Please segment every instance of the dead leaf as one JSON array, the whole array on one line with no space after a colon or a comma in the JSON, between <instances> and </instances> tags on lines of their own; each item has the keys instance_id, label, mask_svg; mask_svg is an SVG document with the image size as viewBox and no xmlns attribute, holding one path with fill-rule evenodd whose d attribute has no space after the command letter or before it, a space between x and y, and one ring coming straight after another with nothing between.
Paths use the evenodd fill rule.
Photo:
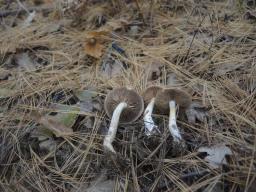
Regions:
<instances>
[{"instance_id":1,"label":"dead leaf","mask_svg":"<svg viewBox=\"0 0 256 192\"><path fill-rule=\"evenodd\" d=\"M191 123L195 123L196 121L197 120L201 122L205 122L204 121L208 115L204 106L202 106L199 102L193 101L189 107L190 108L186 109L186 112L185 112L188 119L188 122Z\"/></svg>"},{"instance_id":2,"label":"dead leaf","mask_svg":"<svg viewBox=\"0 0 256 192\"><path fill-rule=\"evenodd\" d=\"M56 120L54 117L50 116L40 116L42 117L37 120L39 120L38 122L40 123L51 130L54 134L58 137L69 135L73 133L73 132L72 128L70 128L61 123L57 121Z\"/></svg>"},{"instance_id":3,"label":"dead leaf","mask_svg":"<svg viewBox=\"0 0 256 192\"><path fill-rule=\"evenodd\" d=\"M95 58L100 58L102 56L104 47L103 43L105 38L109 33L109 31L105 31L103 30L101 31L91 31L86 34L86 40L84 46L85 53Z\"/></svg>"},{"instance_id":4,"label":"dead leaf","mask_svg":"<svg viewBox=\"0 0 256 192\"><path fill-rule=\"evenodd\" d=\"M61 123L67 127L72 127L75 122L79 112L80 112L80 107L76 105L69 105L56 104L52 105L53 109L58 112L56 115L52 116L50 116L56 120L56 121Z\"/></svg>"},{"instance_id":5,"label":"dead leaf","mask_svg":"<svg viewBox=\"0 0 256 192\"><path fill-rule=\"evenodd\" d=\"M102 52L104 48L105 47L98 42L97 41L96 39L91 39L85 43L84 49L86 53L87 54L95 58L99 58L101 57L103 53Z\"/></svg>"},{"instance_id":6,"label":"dead leaf","mask_svg":"<svg viewBox=\"0 0 256 192\"><path fill-rule=\"evenodd\" d=\"M208 162L210 166L214 167L212 168L217 168L221 166L223 164L227 164L227 162L225 156L228 155L232 155L232 153L231 149L223 144L219 144L211 147L200 147L198 150L198 152L206 152L207 154L207 156L203 159Z\"/></svg>"},{"instance_id":7,"label":"dead leaf","mask_svg":"<svg viewBox=\"0 0 256 192\"><path fill-rule=\"evenodd\" d=\"M103 59L101 69L100 68L102 76L106 78L111 78L117 76L122 73L123 65L124 64L120 61L114 58L109 54L108 54L106 58Z\"/></svg>"},{"instance_id":8,"label":"dead leaf","mask_svg":"<svg viewBox=\"0 0 256 192\"><path fill-rule=\"evenodd\" d=\"M68 127L63 123L59 121L58 122L54 116L46 115L44 116L37 112L32 112L31 116L39 123L43 125L46 128L50 130L58 137L64 136L71 135L73 132L72 128Z\"/></svg>"},{"instance_id":9,"label":"dead leaf","mask_svg":"<svg viewBox=\"0 0 256 192\"><path fill-rule=\"evenodd\" d=\"M35 138L36 138L40 141L44 141L45 140L53 137L53 135L52 131L48 129L41 125L37 126L32 132L31 130L30 137Z\"/></svg>"},{"instance_id":10,"label":"dead leaf","mask_svg":"<svg viewBox=\"0 0 256 192\"><path fill-rule=\"evenodd\" d=\"M85 90L80 91L76 91L75 94L77 98L78 96L79 101L88 101L88 100L90 101L95 97L98 95L95 89L94 88L90 88Z\"/></svg>"},{"instance_id":11,"label":"dead leaf","mask_svg":"<svg viewBox=\"0 0 256 192\"><path fill-rule=\"evenodd\" d=\"M75 94L78 98L80 102L78 104L79 108L80 106L80 111L87 112L92 112L94 108L95 109L99 111L101 110L98 110L99 108L98 104L95 100L94 102L94 98L98 95L96 91L97 90L91 89L81 91L77 91ZM100 106L101 108L101 105Z\"/></svg>"}]
</instances>

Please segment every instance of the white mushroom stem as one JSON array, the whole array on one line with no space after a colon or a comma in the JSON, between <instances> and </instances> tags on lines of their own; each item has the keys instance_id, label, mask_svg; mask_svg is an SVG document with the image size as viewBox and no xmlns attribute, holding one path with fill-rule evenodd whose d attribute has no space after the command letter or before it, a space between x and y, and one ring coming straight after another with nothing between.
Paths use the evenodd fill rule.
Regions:
<instances>
[{"instance_id":1,"label":"white mushroom stem","mask_svg":"<svg viewBox=\"0 0 256 192\"><path fill-rule=\"evenodd\" d=\"M174 140L174 142L180 142L182 139L182 137L179 129L176 122L176 114L175 101L171 100L169 103L170 112L169 117L169 129L172 136Z\"/></svg>"},{"instance_id":2,"label":"white mushroom stem","mask_svg":"<svg viewBox=\"0 0 256 192\"><path fill-rule=\"evenodd\" d=\"M128 103L122 102L118 104L118 105L114 111L112 117L109 129L107 134L104 139L103 145L105 148L106 149L114 153L116 153L112 145L112 143L114 140L115 139L117 130L120 117L121 114L125 107L126 108Z\"/></svg>"},{"instance_id":3,"label":"white mushroom stem","mask_svg":"<svg viewBox=\"0 0 256 192\"><path fill-rule=\"evenodd\" d=\"M155 98L152 98L148 105L147 106L144 112L144 117L143 117L145 128L145 133L148 137L149 136L156 130L157 130L157 127L154 122L152 116L152 114L155 102Z\"/></svg>"}]
</instances>

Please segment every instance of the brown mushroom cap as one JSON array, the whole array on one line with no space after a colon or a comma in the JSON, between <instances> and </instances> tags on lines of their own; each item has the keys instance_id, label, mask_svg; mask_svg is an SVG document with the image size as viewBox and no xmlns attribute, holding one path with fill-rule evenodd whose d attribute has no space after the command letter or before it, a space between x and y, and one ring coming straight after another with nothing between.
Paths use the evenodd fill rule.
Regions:
<instances>
[{"instance_id":1,"label":"brown mushroom cap","mask_svg":"<svg viewBox=\"0 0 256 192\"><path fill-rule=\"evenodd\" d=\"M118 88L114 89L107 94L104 104L104 108L108 116L111 118L114 111L118 104L122 102L126 102L128 106L122 112L120 116L120 122L125 122L123 123L132 122L138 119L141 115L144 109L144 105L142 97L135 92L134 90L125 88L126 87L121 87L123 88Z\"/></svg>"},{"instance_id":2,"label":"brown mushroom cap","mask_svg":"<svg viewBox=\"0 0 256 192\"><path fill-rule=\"evenodd\" d=\"M145 103L148 104L152 98L156 97L157 93L162 90L162 87L158 86L149 86L151 87L147 87L145 91L143 92L142 96L144 100Z\"/></svg>"},{"instance_id":3,"label":"brown mushroom cap","mask_svg":"<svg viewBox=\"0 0 256 192\"><path fill-rule=\"evenodd\" d=\"M172 100L174 100L178 106L184 109L185 109L189 107L192 101L191 96L187 93L184 91L177 89L164 89L156 94L156 105L157 109L160 113L167 114L169 113L169 102Z\"/></svg>"}]
</instances>

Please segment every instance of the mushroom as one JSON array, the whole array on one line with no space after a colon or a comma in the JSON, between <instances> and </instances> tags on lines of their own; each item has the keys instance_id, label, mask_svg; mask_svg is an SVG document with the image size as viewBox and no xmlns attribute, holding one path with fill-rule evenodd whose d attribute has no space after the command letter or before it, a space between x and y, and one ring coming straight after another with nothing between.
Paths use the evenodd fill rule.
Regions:
<instances>
[{"instance_id":1,"label":"mushroom","mask_svg":"<svg viewBox=\"0 0 256 192\"><path fill-rule=\"evenodd\" d=\"M108 117L112 117L111 120L110 126L107 134L104 139L103 145L105 149L114 153L116 153L112 145L113 140L114 141L116 134L119 121L124 123L133 122L137 120L141 115L143 111L144 107L144 105L142 97L135 92L134 90L125 88L126 87L121 87L123 88L117 88L111 91L110 91L106 97L104 104L104 108L108 116Z\"/></svg>"},{"instance_id":2,"label":"mushroom","mask_svg":"<svg viewBox=\"0 0 256 192\"><path fill-rule=\"evenodd\" d=\"M162 90L163 89L159 86L149 86L145 91L142 96L143 96L144 101L147 106L144 112L143 119L145 127L145 133L148 137L149 136L155 131L158 130L158 126L156 126L154 122L152 117L152 113L154 108L155 102L155 98L158 92Z\"/></svg>"},{"instance_id":3,"label":"mushroom","mask_svg":"<svg viewBox=\"0 0 256 192\"><path fill-rule=\"evenodd\" d=\"M165 114L169 112L169 122L168 126L171 134L173 138L174 142L180 143L182 141L182 137L179 129L176 122L176 104L181 108L185 109L189 107L192 101L191 96L187 93L181 90L177 89L173 89L169 88L170 89L164 89L161 91L157 93L156 98L156 102L155 100L158 109L159 109L162 114Z\"/></svg>"}]
</instances>

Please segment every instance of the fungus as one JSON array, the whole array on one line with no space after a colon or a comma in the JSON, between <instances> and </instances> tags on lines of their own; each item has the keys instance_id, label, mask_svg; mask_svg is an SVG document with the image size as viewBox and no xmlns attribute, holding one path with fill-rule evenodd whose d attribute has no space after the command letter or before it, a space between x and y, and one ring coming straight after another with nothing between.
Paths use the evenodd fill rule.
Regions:
<instances>
[{"instance_id":1,"label":"fungus","mask_svg":"<svg viewBox=\"0 0 256 192\"><path fill-rule=\"evenodd\" d=\"M158 92L162 90L163 89L159 86L150 86L152 87L148 87L143 94L143 98L146 105L147 103L147 106L144 112L143 119L145 127L145 133L148 137L149 136L157 130L158 126L156 125L155 124L152 117L152 113L154 108L155 102L155 98Z\"/></svg>"},{"instance_id":2,"label":"fungus","mask_svg":"<svg viewBox=\"0 0 256 192\"><path fill-rule=\"evenodd\" d=\"M144 106L143 100L141 96L137 94L134 90L125 88L126 87L121 87L123 88L117 88L111 91L110 91L106 97L104 104L104 108L109 118L110 117L111 117L111 121L109 129L107 134L104 139L103 145L105 149L114 153L116 153L112 145L113 140L114 141L116 134L119 121L124 123L133 122L137 120L143 112Z\"/></svg>"},{"instance_id":3,"label":"fungus","mask_svg":"<svg viewBox=\"0 0 256 192\"><path fill-rule=\"evenodd\" d=\"M163 89L163 90L157 93L156 98L156 102L155 100L158 109L159 109L162 114L165 114L169 112L169 122L168 126L171 134L173 138L174 142L180 143L182 139L182 137L179 129L176 122L176 104L181 108L185 109L189 107L191 103L191 98L189 94L181 90L177 89Z\"/></svg>"}]
</instances>

